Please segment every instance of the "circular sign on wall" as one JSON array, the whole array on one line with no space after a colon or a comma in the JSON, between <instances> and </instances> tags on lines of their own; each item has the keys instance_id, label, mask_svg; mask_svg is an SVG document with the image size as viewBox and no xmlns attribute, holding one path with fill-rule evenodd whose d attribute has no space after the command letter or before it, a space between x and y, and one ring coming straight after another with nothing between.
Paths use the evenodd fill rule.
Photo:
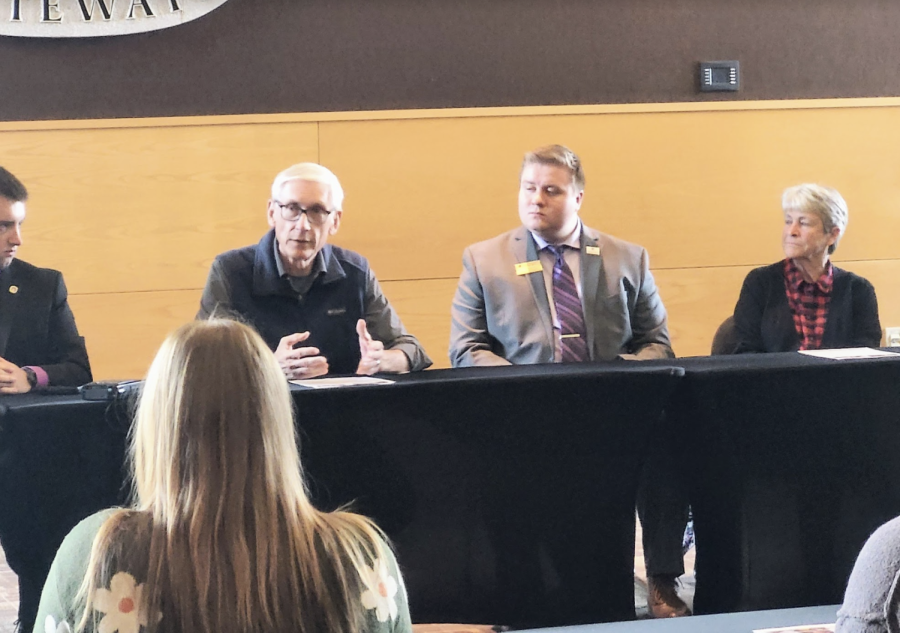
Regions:
<instances>
[{"instance_id":1,"label":"circular sign on wall","mask_svg":"<svg viewBox=\"0 0 900 633\"><path fill-rule=\"evenodd\" d=\"M44 37L49 38L115 36L152 31L177 26L201 17L224 4L229 0L0 0L0 35L24 37ZM7 4L6 11L2 9L2 4Z\"/></svg>"}]
</instances>

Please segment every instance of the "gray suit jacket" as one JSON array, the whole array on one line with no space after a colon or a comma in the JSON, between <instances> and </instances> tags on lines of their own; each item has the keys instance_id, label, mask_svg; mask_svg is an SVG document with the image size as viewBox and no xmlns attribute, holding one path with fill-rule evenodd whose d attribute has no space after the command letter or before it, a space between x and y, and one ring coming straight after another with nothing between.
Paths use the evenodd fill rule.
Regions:
<instances>
[{"instance_id":1,"label":"gray suit jacket","mask_svg":"<svg viewBox=\"0 0 900 633\"><path fill-rule=\"evenodd\" d=\"M515 264L539 259L536 245L529 231L520 227L492 239L469 246L463 254L463 269L453 303L449 357L453 366L548 363L553 361L554 337L550 307L542 272L516 275ZM667 329L667 316L650 271L646 250L641 247L583 227L581 241L581 282L587 341L592 360L611 360L617 357L646 359L674 357ZM588 253L588 249L599 248L599 255Z\"/></svg>"}]
</instances>

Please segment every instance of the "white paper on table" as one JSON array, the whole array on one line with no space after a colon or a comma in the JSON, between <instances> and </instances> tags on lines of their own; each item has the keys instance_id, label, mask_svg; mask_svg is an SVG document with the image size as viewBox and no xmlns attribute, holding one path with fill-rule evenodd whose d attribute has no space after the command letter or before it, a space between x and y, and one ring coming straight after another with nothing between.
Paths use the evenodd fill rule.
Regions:
<instances>
[{"instance_id":1,"label":"white paper on table","mask_svg":"<svg viewBox=\"0 0 900 633\"><path fill-rule=\"evenodd\" d=\"M805 625L759 629L754 629L752 633L833 633L835 630L835 623L829 624Z\"/></svg>"},{"instance_id":2,"label":"white paper on table","mask_svg":"<svg viewBox=\"0 0 900 633\"><path fill-rule=\"evenodd\" d=\"M333 388L356 386L365 386L395 384L393 380L363 376L352 376L350 377L325 378L298 380L291 380L290 383L306 387L318 389Z\"/></svg>"},{"instance_id":3,"label":"white paper on table","mask_svg":"<svg viewBox=\"0 0 900 633\"><path fill-rule=\"evenodd\" d=\"M832 349L820 350L803 350L799 353L816 357L840 360L849 359L856 359L875 358L895 356L900 356L900 353L895 352L891 352L865 347L857 348Z\"/></svg>"}]
</instances>

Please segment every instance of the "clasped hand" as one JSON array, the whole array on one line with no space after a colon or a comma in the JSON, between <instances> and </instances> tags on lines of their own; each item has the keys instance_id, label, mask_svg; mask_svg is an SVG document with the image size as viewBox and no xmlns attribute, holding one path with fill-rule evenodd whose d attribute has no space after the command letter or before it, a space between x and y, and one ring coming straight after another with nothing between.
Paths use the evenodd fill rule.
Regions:
<instances>
[{"instance_id":1,"label":"clasped hand","mask_svg":"<svg viewBox=\"0 0 900 633\"><path fill-rule=\"evenodd\" d=\"M32 390L26 374L20 367L0 357L0 394L8 394L25 393Z\"/></svg>"}]
</instances>

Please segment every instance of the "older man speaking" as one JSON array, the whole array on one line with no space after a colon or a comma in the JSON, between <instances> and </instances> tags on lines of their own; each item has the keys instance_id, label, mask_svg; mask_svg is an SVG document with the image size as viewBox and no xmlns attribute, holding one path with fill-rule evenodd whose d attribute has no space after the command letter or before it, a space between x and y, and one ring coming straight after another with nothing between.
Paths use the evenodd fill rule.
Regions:
<instances>
[{"instance_id":1,"label":"older man speaking","mask_svg":"<svg viewBox=\"0 0 900 633\"><path fill-rule=\"evenodd\" d=\"M432 362L416 338L408 333L392 308L364 257L351 251L327 244L329 237L337 233L342 221L344 192L338 179L329 169L314 163L299 163L276 175L266 210L270 230L258 244L223 253L215 259L208 277L197 318L233 313L252 325L270 346L287 378L311 378L329 373L346 374L396 373L426 369Z\"/></svg>"}]
</instances>

